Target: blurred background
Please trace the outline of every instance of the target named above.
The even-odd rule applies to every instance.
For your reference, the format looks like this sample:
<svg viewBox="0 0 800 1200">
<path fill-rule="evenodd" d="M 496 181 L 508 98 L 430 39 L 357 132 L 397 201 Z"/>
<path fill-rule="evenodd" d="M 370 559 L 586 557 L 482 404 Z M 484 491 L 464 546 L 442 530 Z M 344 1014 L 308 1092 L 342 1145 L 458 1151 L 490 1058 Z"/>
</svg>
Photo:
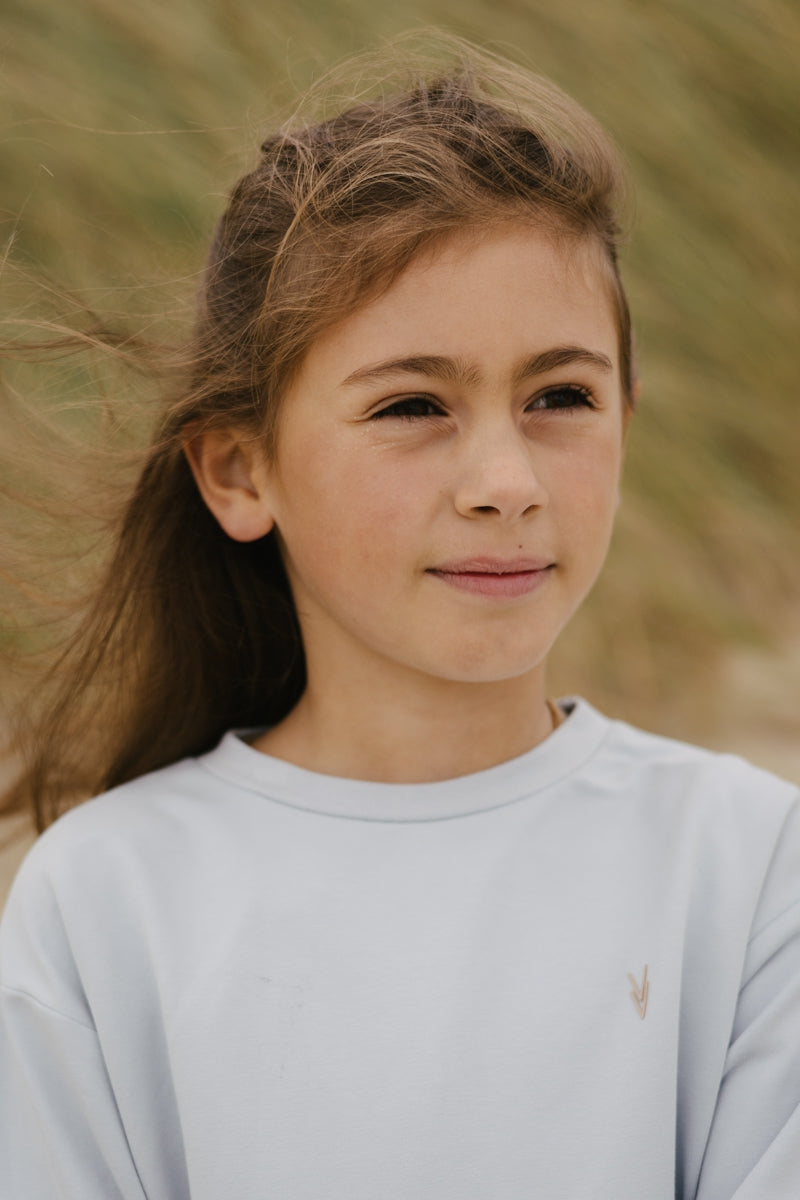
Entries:
<svg viewBox="0 0 800 1200">
<path fill-rule="evenodd" d="M 600 119 L 616 138 L 630 167 L 635 197 L 632 233 L 623 266 L 635 321 L 643 398 L 631 435 L 619 527 L 604 578 L 555 653 L 552 692 L 580 692 L 607 711 L 661 732 L 739 752 L 800 781 L 800 414 L 798 410 L 800 103 L 800 6 L 785 0 L 480 0 L 409 0 L 401 6 L 362 0 L 110 0 L 4 0 L 0 47 L 2 159 L 0 202 L 4 316 L 60 316 L 76 300 L 137 330 L 184 331 L 208 240 L 230 184 L 253 162 L 259 141 L 299 91 L 341 57 L 402 31 L 434 25 L 490 46 L 555 79 Z M 52 406 L 67 397 L 72 430 L 97 379 L 75 362 L 53 378 L 41 367 L 14 375 L 13 387 Z M 37 642 L 24 591 L 5 587 L 5 642 Z M 58 591 L 67 554 L 36 585 Z"/>
</svg>

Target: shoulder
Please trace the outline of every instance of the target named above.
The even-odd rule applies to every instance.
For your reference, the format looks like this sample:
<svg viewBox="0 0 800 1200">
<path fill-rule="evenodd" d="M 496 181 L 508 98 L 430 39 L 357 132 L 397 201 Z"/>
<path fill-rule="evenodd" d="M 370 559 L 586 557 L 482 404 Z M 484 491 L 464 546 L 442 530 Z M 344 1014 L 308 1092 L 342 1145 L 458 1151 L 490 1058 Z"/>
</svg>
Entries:
<svg viewBox="0 0 800 1200">
<path fill-rule="evenodd" d="M 20 868 L 9 896 L 10 909 L 24 896 L 28 903 L 36 896 L 50 895 L 57 903 L 68 902 L 72 895 L 85 895 L 89 887 L 96 891 L 112 885 L 116 896 L 127 881 L 135 889 L 137 882 L 133 875 L 164 873 L 173 877 L 185 866 L 188 870 L 204 854 L 210 858 L 225 828 L 236 824 L 233 814 L 240 796 L 236 785 L 204 770 L 202 759 L 189 758 L 142 776 L 77 805 L 48 827 L 32 846 Z"/>
<path fill-rule="evenodd" d="M 636 789 L 642 798 L 655 801 L 690 802 L 695 806 L 713 809 L 719 805 L 731 808 L 751 809 L 763 816 L 770 810 L 780 819 L 798 798 L 799 792 L 797 786 L 732 754 L 717 752 L 640 729 L 625 722 L 599 717 L 606 724 L 606 734 L 588 766 L 591 776 L 618 790 Z M 580 701 L 581 707 L 591 707 Z"/>
<path fill-rule="evenodd" d="M 128 845 L 151 839 L 159 841 L 176 835 L 190 819 L 201 818 L 211 799 L 219 793 L 219 787 L 209 787 L 210 782 L 195 759 L 186 759 L 139 777 L 80 803 L 63 814 L 40 836 L 32 851 L 45 863 L 54 862 L 67 845 L 77 851 L 84 846 L 89 850 L 98 843 Z"/>
<path fill-rule="evenodd" d="M 199 901 L 213 892 L 212 886 L 222 874 L 226 882 L 236 878 L 238 850 L 248 842 L 248 829 L 232 814 L 241 799 L 236 788 L 205 771 L 200 760 L 187 759 L 127 783 L 68 811 L 43 833 L 29 851 L 14 880 L 0 925 L 0 984 L 37 996 L 41 1002 L 85 1022 L 76 962 L 88 970 L 103 954 L 110 964 L 145 956 L 147 942 L 156 943 L 167 925 L 184 929 Z"/>
<path fill-rule="evenodd" d="M 764 927 L 779 914 L 800 906 L 800 790 L 793 784 L 732 754 L 722 754 L 640 730 L 622 722 L 609 720 L 605 738 L 584 772 L 584 783 L 596 799 L 602 797 L 624 823 L 623 828 L 636 827 L 640 842 L 646 840 L 653 846 L 653 860 L 669 864 L 671 872 L 682 872 L 702 902 L 715 905 L 723 922 L 725 905 L 733 906 L 748 896 L 755 907 L 752 917 L 754 931 Z"/>
</svg>

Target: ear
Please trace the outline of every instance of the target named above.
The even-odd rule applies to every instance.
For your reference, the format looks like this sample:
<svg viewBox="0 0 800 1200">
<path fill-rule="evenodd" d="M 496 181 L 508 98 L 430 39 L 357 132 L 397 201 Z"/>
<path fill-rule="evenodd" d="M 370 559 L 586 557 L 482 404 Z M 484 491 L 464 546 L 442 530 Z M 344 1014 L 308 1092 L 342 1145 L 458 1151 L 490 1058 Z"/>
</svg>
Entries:
<svg viewBox="0 0 800 1200">
<path fill-rule="evenodd" d="M 190 425 L 186 431 L 183 448 L 202 498 L 225 532 L 235 540 L 245 542 L 260 538 L 272 529 L 274 522 L 269 501 L 269 473 L 263 447 L 253 436 L 235 428 L 220 428 L 204 429 Z"/>
</svg>

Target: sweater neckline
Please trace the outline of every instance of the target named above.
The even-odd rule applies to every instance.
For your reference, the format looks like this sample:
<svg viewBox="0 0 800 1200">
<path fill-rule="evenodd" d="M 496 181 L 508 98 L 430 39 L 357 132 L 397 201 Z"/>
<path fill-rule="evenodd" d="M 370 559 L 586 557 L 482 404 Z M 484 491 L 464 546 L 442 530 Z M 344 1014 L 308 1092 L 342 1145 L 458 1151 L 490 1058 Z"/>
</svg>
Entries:
<svg viewBox="0 0 800 1200">
<path fill-rule="evenodd" d="M 376 782 L 319 774 L 254 749 L 244 738 L 254 731 L 232 731 L 226 734 L 216 748 L 196 760 L 206 772 L 272 802 L 332 817 L 381 822 L 414 822 L 443 820 L 471 815 L 508 805 L 541 792 L 578 770 L 597 752 L 612 723 L 583 699 L 567 698 L 558 701 L 566 719 L 544 741 L 520 756 L 475 773 L 435 782 L 410 784 Z"/>
</svg>

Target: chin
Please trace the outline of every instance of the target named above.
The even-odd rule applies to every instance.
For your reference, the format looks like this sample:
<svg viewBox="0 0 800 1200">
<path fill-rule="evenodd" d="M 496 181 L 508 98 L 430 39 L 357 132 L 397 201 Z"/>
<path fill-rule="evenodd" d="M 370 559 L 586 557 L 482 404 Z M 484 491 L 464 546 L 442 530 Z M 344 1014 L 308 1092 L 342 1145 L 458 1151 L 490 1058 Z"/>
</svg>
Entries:
<svg viewBox="0 0 800 1200">
<path fill-rule="evenodd" d="M 496 684 L 522 678 L 541 667 L 545 661 L 550 646 L 522 658 L 518 649 L 505 655 L 475 653 L 467 657 L 461 656 L 458 661 L 440 665 L 440 669 L 430 672 L 447 682 L 470 684 Z"/>
</svg>

